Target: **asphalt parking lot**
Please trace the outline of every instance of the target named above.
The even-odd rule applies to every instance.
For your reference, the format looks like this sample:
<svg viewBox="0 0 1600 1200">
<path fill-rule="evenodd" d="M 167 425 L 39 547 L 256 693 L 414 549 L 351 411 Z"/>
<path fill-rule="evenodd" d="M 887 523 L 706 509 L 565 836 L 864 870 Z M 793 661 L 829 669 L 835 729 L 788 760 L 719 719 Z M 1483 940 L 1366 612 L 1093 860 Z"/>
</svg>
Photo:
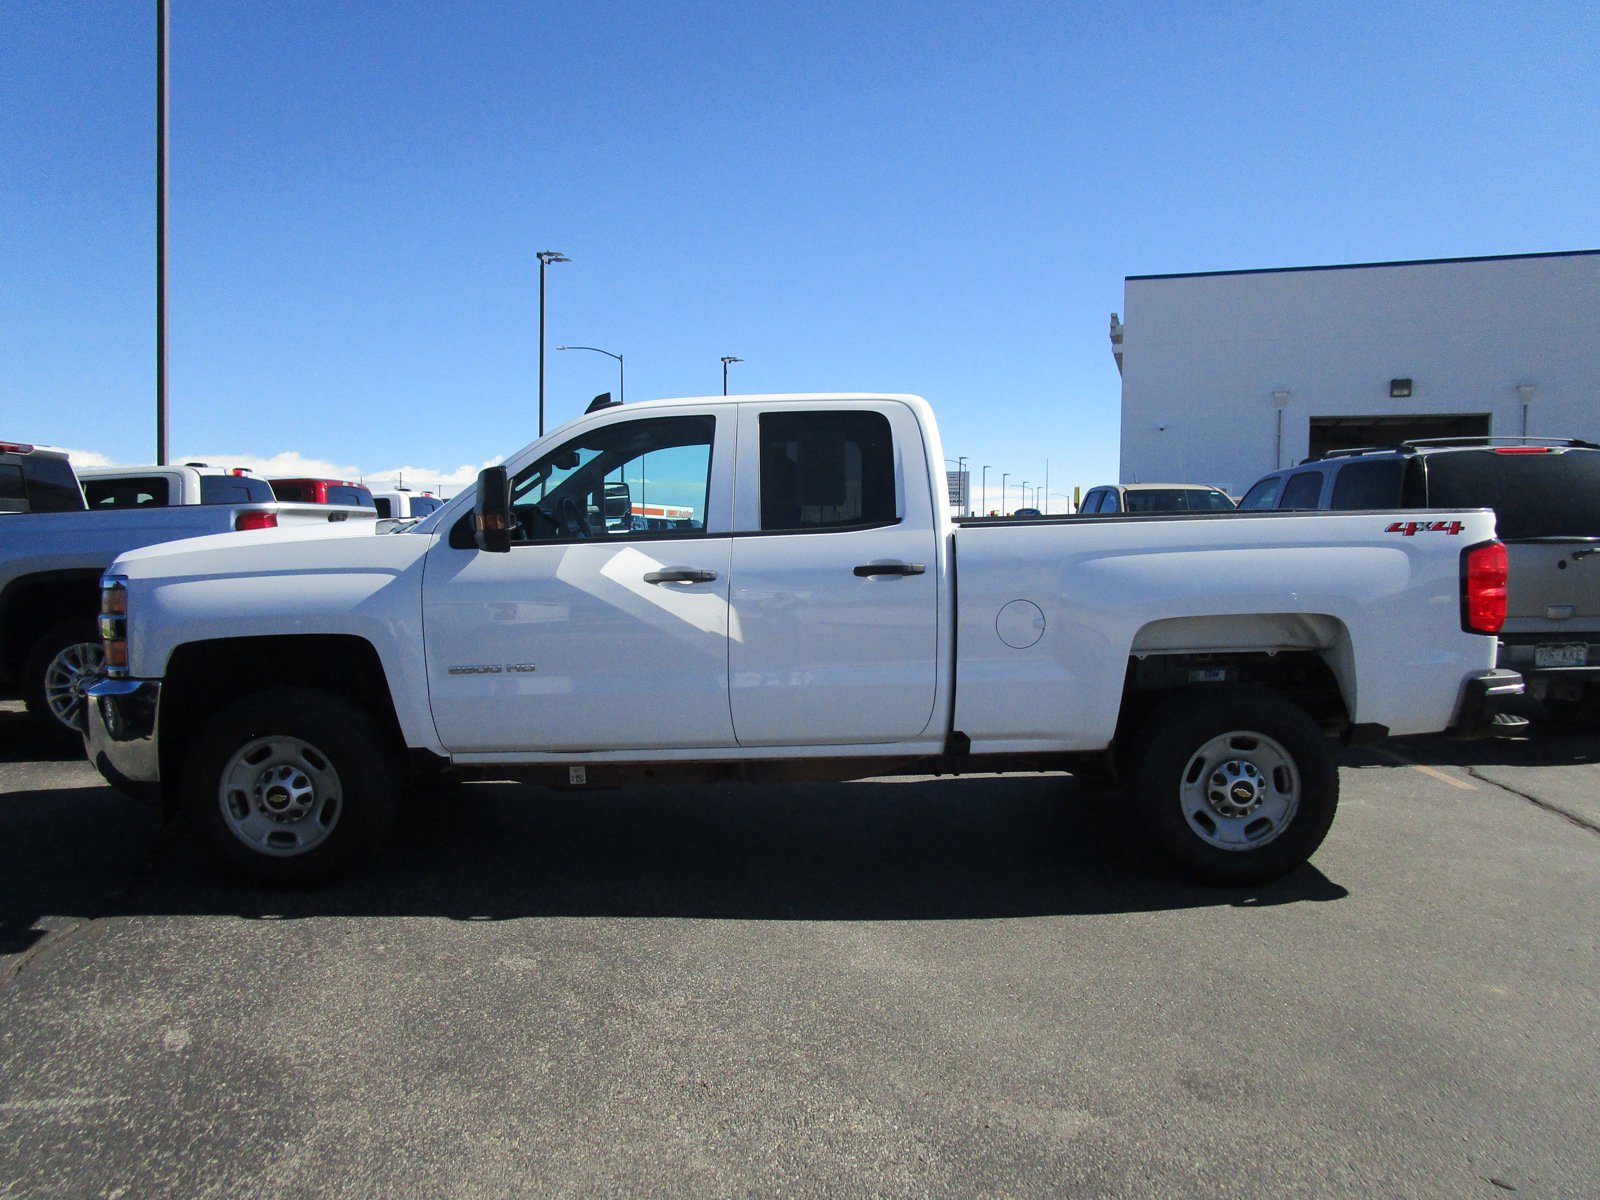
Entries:
<svg viewBox="0 0 1600 1200">
<path fill-rule="evenodd" d="M 846 786 L 565 793 L 487 783 L 408 813 L 389 857 L 346 885 L 303 895 L 258 894 L 221 884 L 82 763 L 34 758 L 13 705 L 0 708 L 0 1197 L 469 1196 L 1580 1197 L 1600 1194 L 1600 737 L 1537 723 L 1528 739 L 1461 746 L 1429 739 L 1345 753 L 1340 818 L 1313 864 L 1262 890 L 1220 891 L 1175 884 L 1124 837 L 1115 793 L 1063 775 L 867 783 Z"/>
</svg>

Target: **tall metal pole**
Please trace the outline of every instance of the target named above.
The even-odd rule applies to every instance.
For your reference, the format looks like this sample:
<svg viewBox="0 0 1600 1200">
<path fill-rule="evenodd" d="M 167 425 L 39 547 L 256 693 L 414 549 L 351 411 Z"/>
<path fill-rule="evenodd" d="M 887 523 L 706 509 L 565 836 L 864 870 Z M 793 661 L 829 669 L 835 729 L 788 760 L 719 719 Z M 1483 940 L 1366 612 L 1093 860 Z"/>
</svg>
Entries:
<svg viewBox="0 0 1600 1200">
<path fill-rule="evenodd" d="M 539 340 L 538 363 L 538 435 L 542 437 L 545 429 L 545 358 L 546 336 L 546 270 L 549 264 L 557 262 L 571 262 L 569 258 L 559 252 L 544 251 L 536 253 L 540 264 L 539 277 Z"/>
<path fill-rule="evenodd" d="M 1009 473 L 1002 473 L 1002 494 L 1000 508 L 1002 517 L 1004 517 L 1007 500 L 1008 482 Z"/>
<path fill-rule="evenodd" d="M 168 113 L 168 0 L 158 0 L 158 67 L 157 90 L 158 124 L 157 147 L 157 352 L 156 375 L 157 399 L 156 426 L 156 463 L 164 466 L 168 461 L 168 376 L 166 268 L 167 262 L 167 199 L 168 177 L 167 154 Z"/>
<path fill-rule="evenodd" d="M 981 503 L 982 515 L 987 517 L 987 483 L 986 485 L 987 472 L 991 466 L 986 464 L 982 466 L 982 472 L 981 476 L 982 482 Z"/>
<path fill-rule="evenodd" d="M 966 456 L 959 456 L 957 460 L 958 466 L 958 485 L 960 489 L 962 504 L 965 515 L 971 516 L 969 489 L 967 485 L 966 468 Z"/>
<path fill-rule="evenodd" d="M 728 369 L 730 364 L 745 361 L 740 358 L 733 356 L 722 356 L 723 396 L 728 395 Z"/>
<path fill-rule="evenodd" d="M 1041 510 L 1048 515 L 1048 508 L 1050 495 L 1049 490 L 1049 464 L 1048 459 L 1045 462 L 1044 503 Z"/>
</svg>

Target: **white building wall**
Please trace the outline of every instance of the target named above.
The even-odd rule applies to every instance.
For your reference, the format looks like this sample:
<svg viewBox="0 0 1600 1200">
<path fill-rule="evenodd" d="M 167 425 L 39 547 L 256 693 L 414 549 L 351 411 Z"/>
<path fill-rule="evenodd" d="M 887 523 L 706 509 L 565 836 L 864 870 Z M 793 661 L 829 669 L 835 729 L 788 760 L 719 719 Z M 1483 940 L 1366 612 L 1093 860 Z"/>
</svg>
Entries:
<svg viewBox="0 0 1600 1200">
<path fill-rule="evenodd" d="M 1306 457 L 1312 417 L 1458 413 L 1488 413 L 1492 435 L 1522 434 L 1523 404 L 1517 385 L 1533 384 L 1526 429 L 1533 436 L 1574 436 L 1600 441 L 1600 251 L 1569 254 L 1178 276 L 1128 277 L 1122 319 L 1121 481 L 1185 481 L 1213 484 L 1239 496 L 1260 474 Z M 1390 379 L 1412 379 L 1410 399 L 1390 398 Z"/>
</svg>

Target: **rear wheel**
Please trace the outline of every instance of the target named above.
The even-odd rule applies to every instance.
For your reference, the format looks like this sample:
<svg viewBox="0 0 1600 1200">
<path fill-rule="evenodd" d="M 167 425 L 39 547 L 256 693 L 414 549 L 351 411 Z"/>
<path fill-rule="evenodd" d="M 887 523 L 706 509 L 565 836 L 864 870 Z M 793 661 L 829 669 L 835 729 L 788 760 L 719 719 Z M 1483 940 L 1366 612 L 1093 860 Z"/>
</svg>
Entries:
<svg viewBox="0 0 1600 1200">
<path fill-rule="evenodd" d="M 382 736 L 367 715 L 344 698 L 313 690 L 283 688 L 243 699 L 223 711 L 203 730 L 184 765 L 182 802 L 185 819 L 202 850 L 237 877 L 274 887 L 310 886 L 332 879 L 380 845 L 390 828 L 394 792 L 392 758 Z"/>
<path fill-rule="evenodd" d="M 25 700 L 28 712 L 39 734 L 53 746 L 63 749 L 79 749 L 84 725 L 84 688 L 103 678 L 105 661 L 103 649 L 92 621 L 77 619 L 56 625 L 36 641 L 28 656 L 24 669 L 26 682 Z"/>
<path fill-rule="evenodd" d="M 1161 852 L 1193 878 L 1217 885 L 1257 884 L 1276 878 L 1307 860 L 1323 841 L 1333 821 L 1338 801 L 1338 774 L 1328 740 L 1307 713 L 1268 693 L 1232 687 L 1197 691 L 1176 698 L 1152 714 L 1142 727 L 1142 755 L 1135 775 L 1136 797 L 1147 829 Z"/>
</svg>

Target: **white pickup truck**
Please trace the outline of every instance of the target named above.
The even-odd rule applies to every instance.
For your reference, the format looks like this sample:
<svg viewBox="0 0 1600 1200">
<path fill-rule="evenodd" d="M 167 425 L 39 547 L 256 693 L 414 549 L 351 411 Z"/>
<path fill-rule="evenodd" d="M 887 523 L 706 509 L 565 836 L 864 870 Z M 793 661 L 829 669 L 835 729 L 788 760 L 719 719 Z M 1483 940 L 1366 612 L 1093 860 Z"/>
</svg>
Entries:
<svg viewBox="0 0 1600 1200">
<path fill-rule="evenodd" d="M 1306 860 L 1332 824 L 1339 786 L 1329 736 L 1486 732 L 1502 698 L 1522 690 L 1518 674 L 1494 669 L 1495 630 L 1504 613 L 1505 559 L 1488 510 L 1406 513 L 1417 534 L 1393 533 L 1394 513 L 1236 514 L 954 523 L 946 515 L 940 439 L 927 404 L 917 397 L 799 395 L 696 399 L 607 407 L 548 434 L 410 529 L 388 536 L 307 539 L 294 531 L 196 540 L 122 555 L 103 580 L 101 625 L 111 677 L 93 687 L 86 750 L 108 780 L 181 816 L 220 864 L 269 885 L 319 882 L 370 851 L 391 823 L 397 788 L 429 770 L 591 789 L 633 781 L 779 780 L 1120 766 L 1132 826 L 1192 876 L 1220 883 L 1262 882 Z M 655 505 L 681 515 L 658 528 L 626 518 Z"/>
<path fill-rule="evenodd" d="M 326 506 L 276 502 L 266 481 L 246 473 L 188 467 L 94 468 L 75 478 L 65 456 L 3 442 L 24 480 L 32 467 L 47 465 L 57 478 L 56 492 L 72 487 L 74 495 L 50 511 L 8 511 L 0 504 L 0 696 L 24 698 L 39 737 L 71 747 L 82 730 L 82 689 L 101 673 L 101 650 L 96 628 L 100 575 L 118 554 L 137 547 L 221 532 L 363 522 L 370 528 L 376 514 L 348 509 L 333 514 Z"/>
</svg>

